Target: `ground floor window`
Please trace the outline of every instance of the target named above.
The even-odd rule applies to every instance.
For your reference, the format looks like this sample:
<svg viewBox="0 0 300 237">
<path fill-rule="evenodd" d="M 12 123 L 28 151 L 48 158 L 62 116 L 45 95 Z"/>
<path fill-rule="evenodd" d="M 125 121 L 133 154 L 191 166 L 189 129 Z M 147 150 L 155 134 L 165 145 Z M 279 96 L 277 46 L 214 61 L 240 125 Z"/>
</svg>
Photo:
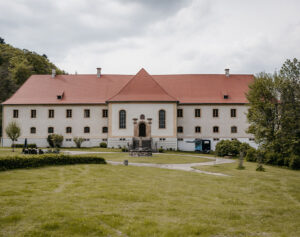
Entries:
<svg viewBox="0 0 300 237">
<path fill-rule="evenodd" d="M 201 133 L 201 127 L 200 126 L 196 126 L 195 129 L 195 133 Z"/>
<path fill-rule="evenodd" d="M 179 133 L 183 133 L 183 127 L 182 126 L 178 126 L 177 129 L 178 134 Z"/>
<path fill-rule="evenodd" d="M 90 133 L 90 127 L 84 127 L 84 133 Z"/>
<path fill-rule="evenodd" d="M 220 132 L 219 131 L 219 127 L 218 126 L 214 126 L 213 128 L 213 132 L 216 133 Z"/>
<path fill-rule="evenodd" d="M 36 128 L 35 127 L 31 127 L 30 129 L 30 133 L 33 134 L 37 133 L 36 132 Z"/>
</svg>

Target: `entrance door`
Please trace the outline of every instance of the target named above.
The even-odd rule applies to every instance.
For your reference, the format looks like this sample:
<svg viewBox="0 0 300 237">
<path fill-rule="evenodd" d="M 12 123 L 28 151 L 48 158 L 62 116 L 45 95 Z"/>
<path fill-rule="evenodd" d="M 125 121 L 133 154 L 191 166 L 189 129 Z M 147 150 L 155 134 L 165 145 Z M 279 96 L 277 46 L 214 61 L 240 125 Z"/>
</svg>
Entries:
<svg viewBox="0 0 300 237">
<path fill-rule="evenodd" d="M 146 137 L 146 127 L 145 123 L 140 123 L 139 126 L 139 137 Z"/>
</svg>

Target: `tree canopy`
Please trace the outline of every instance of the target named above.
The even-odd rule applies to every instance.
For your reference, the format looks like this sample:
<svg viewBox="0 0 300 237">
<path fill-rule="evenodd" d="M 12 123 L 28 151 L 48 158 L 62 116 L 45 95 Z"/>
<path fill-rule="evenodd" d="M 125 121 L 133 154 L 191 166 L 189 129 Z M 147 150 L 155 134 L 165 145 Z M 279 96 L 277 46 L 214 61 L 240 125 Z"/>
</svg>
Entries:
<svg viewBox="0 0 300 237">
<path fill-rule="evenodd" d="M 57 74 L 64 74 L 65 72 L 56 67 L 53 63 L 50 62 L 45 54 L 42 56 L 34 52 L 30 51 L 26 49 L 19 49 L 5 43 L 4 39 L 0 37 L 0 103 L 1 103 L 10 97 L 31 75 L 36 74 L 51 74 L 51 69 L 56 69 Z M 0 111 L 0 137 L 2 134 L 2 111 Z"/>
<path fill-rule="evenodd" d="M 288 159 L 295 156 L 300 157 L 300 62 L 296 59 L 291 60 L 286 60 L 279 72 L 274 72 L 273 74 L 261 73 L 256 76 L 253 84 L 249 85 L 250 89 L 247 97 L 250 103 L 250 107 L 247 115 L 250 125 L 248 132 L 254 134 L 256 141 L 260 144 L 260 148 L 268 152 L 272 152 L 274 154 L 280 154 L 282 159 Z"/>
</svg>

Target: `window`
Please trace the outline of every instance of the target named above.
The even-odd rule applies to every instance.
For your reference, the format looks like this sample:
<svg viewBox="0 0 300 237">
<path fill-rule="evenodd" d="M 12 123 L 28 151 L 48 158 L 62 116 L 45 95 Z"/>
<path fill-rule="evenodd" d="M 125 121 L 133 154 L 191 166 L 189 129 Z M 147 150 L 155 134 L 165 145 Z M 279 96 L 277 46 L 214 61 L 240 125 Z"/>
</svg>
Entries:
<svg viewBox="0 0 300 237">
<path fill-rule="evenodd" d="M 67 109 L 66 112 L 66 116 L 67 118 L 71 118 L 72 116 L 72 110 L 71 109 Z"/>
<path fill-rule="evenodd" d="M 108 117 L 108 110 L 107 109 L 103 109 L 102 112 L 102 117 Z"/>
<path fill-rule="evenodd" d="M 31 127 L 30 129 L 30 133 L 33 134 L 37 133 L 36 132 L 36 128 L 35 127 Z"/>
<path fill-rule="evenodd" d="M 177 109 L 177 117 L 183 117 L 183 109 Z"/>
<path fill-rule="evenodd" d="M 214 141 L 219 141 L 221 139 L 217 138 L 213 138 Z"/>
<path fill-rule="evenodd" d="M 54 133 L 54 128 L 52 127 L 48 127 L 48 133 Z"/>
<path fill-rule="evenodd" d="M 253 138 L 249 138 L 249 141 L 255 141 L 255 139 Z"/>
<path fill-rule="evenodd" d="M 90 110 L 89 109 L 85 109 L 84 112 L 84 116 L 85 118 L 89 118 L 90 116 Z"/>
<path fill-rule="evenodd" d="M 177 129 L 178 134 L 179 133 L 183 133 L 183 127 L 182 126 L 178 126 Z"/>
<path fill-rule="evenodd" d="M 165 119 L 166 121 L 166 116 L 165 112 L 166 114 L 165 110 L 159 110 L 159 128 L 162 129 L 166 128 L 166 122 Z"/>
<path fill-rule="evenodd" d="M 49 109 L 48 112 L 48 117 L 50 118 L 54 118 L 54 110 L 53 109 Z"/>
<path fill-rule="evenodd" d="M 72 133 L 72 127 L 66 127 L 66 133 Z"/>
<path fill-rule="evenodd" d="M 36 110 L 31 110 L 31 118 L 36 118 Z"/>
<path fill-rule="evenodd" d="M 236 109 L 231 109 L 231 117 L 236 117 Z"/>
<path fill-rule="evenodd" d="M 230 97 L 228 95 L 223 95 L 225 96 L 222 98 L 227 99 Z"/>
<path fill-rule="evenodd" d="M 219 117 L 219 112 L 218 114 L 219 110 L 217 109 L 213 109 L 213 117 Z"/>
<path fill-rule="evenodd" d="M 13 118 L 18 118 L 19 117 L 19 113 L 18 112 L 20 111 L 16 110 L 13 110 Z"/>
<path fill-rule="evenodd" d="M 195 109 L 195 117 L 201 117 L 201 109 Z"/>
<path fill-rule="evenodd" d="M 84 127 L 84 133 L 90 133 L 90 127 Z"/>
<path fill-rule="evenodd" d="M 66 140 L 65 138 L 66 142 L 71 142 L 73 140 L 70 138 L 66 138 Z"/>
<path fill-rule="evenodd" d="M 216 133 L 220 132 L 219 131 L 219 127 L 218 126 L 214 126 L 213 128 L 213 132 Z"/>
<path fill-rule="evenodd" d="M 108 131 L 108 127 L 102 127 L 102 133 L 107 133 Z"/>
<path fill-rule="evenodd" d="M 201 133 L 201 127 L 200 126 L 196 126 L 195 129 L 195 133 Z"/>
<path fill-rule="evenodd" d="M 231 133 L 237 133 L 237 127 L 236 126 L 232 126 L 231 129 Z"/>
<path fill-rule="evenodd" d="M 180 141 L 183 141 L 183 138 L 179 138 L 176 140 Z"/>
<path fill-rule="evenodd" d="M 119 113 L 119 128 L 121 129 L 125 129 L 126 127 L 126 111 L 124 110 L 120 110 Z"/>
</svg>

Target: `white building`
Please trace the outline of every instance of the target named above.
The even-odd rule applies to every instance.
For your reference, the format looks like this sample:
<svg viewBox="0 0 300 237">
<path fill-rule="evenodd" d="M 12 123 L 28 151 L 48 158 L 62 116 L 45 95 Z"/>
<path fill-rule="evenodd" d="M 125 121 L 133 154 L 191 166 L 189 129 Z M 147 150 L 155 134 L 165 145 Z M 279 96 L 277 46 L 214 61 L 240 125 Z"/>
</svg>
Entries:
<svg viewBox="0 0 300 237">
<path fill-rule="evenodd" d="M 152 139 L 152 146 L 184 150 L 195 150 L 195 142 L 199 139 L 211 141 L 211 148 L 214 149 L 216 143 L 222 139 L 237 139 L 255 146 L 252 136 L 246 133 L 248 126 L 246 116 L 248 103 L 245 94 L 248 90 L 248 86 L 253 80 L 253 75 L 230 75 L 228 69 L 224 74 L 193 74 L 171 75 L 149 75 L 143 68 L 135 75 L 125 75 L 101 74 L 101 69 L 97 69 L 97 75 L 54 75 L 32 75 L 12 97 L 3 103 L 3 130 L 4 130 L 11 121 L 16 121 L 21 128 L 21 136 L 16 143 L 24 143 L 25 138 L 31 143 L 35 143 L 40 147 L 48 147 L 47 136 L 52 133 L 60 134 L 64 136 L 63 146 L 68 147 L 75 146 L 72 137 L 85 137 L 84 147 L 99 146 L 99 142 L 107 142 L 108 147 L 123 147 L 131 143 L 133 137 L 147 137 Z M 10 146 L 11 142 L 7 135 L 3 132 L 2 146 Z"/>
</svg>

